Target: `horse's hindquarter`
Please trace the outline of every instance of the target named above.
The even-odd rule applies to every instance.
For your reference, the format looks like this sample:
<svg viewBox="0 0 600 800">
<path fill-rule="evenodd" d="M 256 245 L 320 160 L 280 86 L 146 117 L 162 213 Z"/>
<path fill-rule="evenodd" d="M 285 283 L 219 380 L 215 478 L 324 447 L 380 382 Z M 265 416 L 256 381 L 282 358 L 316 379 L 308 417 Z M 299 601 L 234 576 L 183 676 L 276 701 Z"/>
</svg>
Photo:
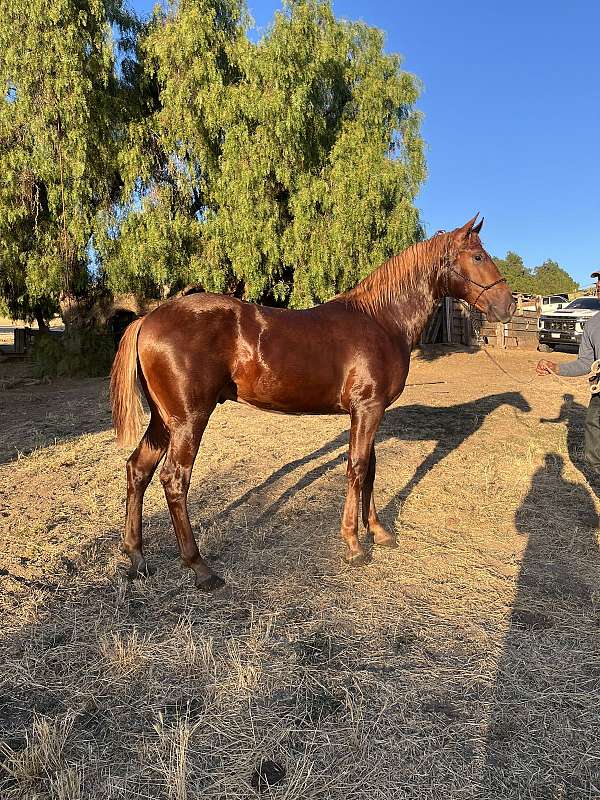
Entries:
<svg viewBox="0 0 600 800">
<path fill-rule="evenodd" d="M 229 383 L 239 329 L 237 309 L 240 302 L 224 296 L 204 293 L 190 295 L 167 302 L 152 312 L 144 319 L 138 338 L 138 356 L 147 393 L 158 408 L 163 419 L 184 418 L 192 411 L 203 405 L 210 406 Z"/>
</svg>

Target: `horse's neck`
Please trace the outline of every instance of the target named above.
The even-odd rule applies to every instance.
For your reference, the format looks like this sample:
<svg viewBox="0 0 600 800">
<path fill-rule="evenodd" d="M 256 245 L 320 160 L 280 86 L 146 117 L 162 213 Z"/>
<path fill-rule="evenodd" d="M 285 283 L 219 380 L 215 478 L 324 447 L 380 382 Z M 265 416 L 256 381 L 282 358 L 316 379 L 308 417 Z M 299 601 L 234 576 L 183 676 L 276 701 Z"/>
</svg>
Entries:
<svg viewBox="0 0 600 800">
<path fill-rule="evenodd" d="M 432 275 L 429 280 L 409 291 L 404 294 L 399 294 L 386 302 L 381 304 L 373 315 L 382 326 L 394 337 L 406 338 L 411 348 L 417 344 L 438 302 L 444 294 L 437 275 Z"/>
</svg>

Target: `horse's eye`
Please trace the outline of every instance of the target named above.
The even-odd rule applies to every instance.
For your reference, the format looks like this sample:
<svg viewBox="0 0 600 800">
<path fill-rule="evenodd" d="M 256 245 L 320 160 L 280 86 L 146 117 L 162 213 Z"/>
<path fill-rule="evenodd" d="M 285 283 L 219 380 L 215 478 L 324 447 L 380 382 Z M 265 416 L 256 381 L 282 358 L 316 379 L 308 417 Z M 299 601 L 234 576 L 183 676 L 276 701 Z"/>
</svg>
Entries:
<svg viewBox="0 0 600 800">
<path fill-rule="evenodd" d="M 477 262 L 480 262 L 484 259 L 483 258 L 482 254 L 477 254 L 473 256 L 473 260 Z"/>
</svg>

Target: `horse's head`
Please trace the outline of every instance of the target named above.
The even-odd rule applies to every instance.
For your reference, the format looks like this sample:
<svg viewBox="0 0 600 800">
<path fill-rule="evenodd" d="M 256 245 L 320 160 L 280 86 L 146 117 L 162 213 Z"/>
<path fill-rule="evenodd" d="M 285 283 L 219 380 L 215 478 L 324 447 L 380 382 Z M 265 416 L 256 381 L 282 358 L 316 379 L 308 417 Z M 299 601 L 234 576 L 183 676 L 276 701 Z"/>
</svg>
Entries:
<svg viewBox="0 0 600 800">
<path fill-rule="evenodd" d="M 516 306 L 506 280 L 500 274 L 494 262 L 482 245 L 479 235 L 483 222 L 483 218 L 476 224 L 477 214 L 473 219 L 450 233 L 451 240 L 450 247 L 452 254 L 449 266 L 448 291 L 451 295 L 468 302 L 484 313 L 489 320 L 508 322 L 514 313 Z"/>
<path fill-rule="evenodd" d="M 515 391 L 506 392 L 498 396 L 502 403 L 509 405 L 522 412 L 525 413 L 531 412 L 531 406 L 521 392 Z"/>
</svg>

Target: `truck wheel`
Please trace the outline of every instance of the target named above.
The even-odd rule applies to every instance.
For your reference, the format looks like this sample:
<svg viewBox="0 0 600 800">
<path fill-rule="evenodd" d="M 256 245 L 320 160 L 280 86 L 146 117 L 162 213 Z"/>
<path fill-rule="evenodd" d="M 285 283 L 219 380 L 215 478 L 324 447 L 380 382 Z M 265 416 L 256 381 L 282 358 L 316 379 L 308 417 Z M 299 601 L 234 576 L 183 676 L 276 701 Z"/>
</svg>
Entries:
<svg viewBox="0 0 600 800">
<path fill-rule="evenodd" d="M 554 352 L 555 348 L 554 346 L 543 343 L 539 343 L 537 350 L 540 352 L 543 352 L 547 353 Z"/>
</svg>

